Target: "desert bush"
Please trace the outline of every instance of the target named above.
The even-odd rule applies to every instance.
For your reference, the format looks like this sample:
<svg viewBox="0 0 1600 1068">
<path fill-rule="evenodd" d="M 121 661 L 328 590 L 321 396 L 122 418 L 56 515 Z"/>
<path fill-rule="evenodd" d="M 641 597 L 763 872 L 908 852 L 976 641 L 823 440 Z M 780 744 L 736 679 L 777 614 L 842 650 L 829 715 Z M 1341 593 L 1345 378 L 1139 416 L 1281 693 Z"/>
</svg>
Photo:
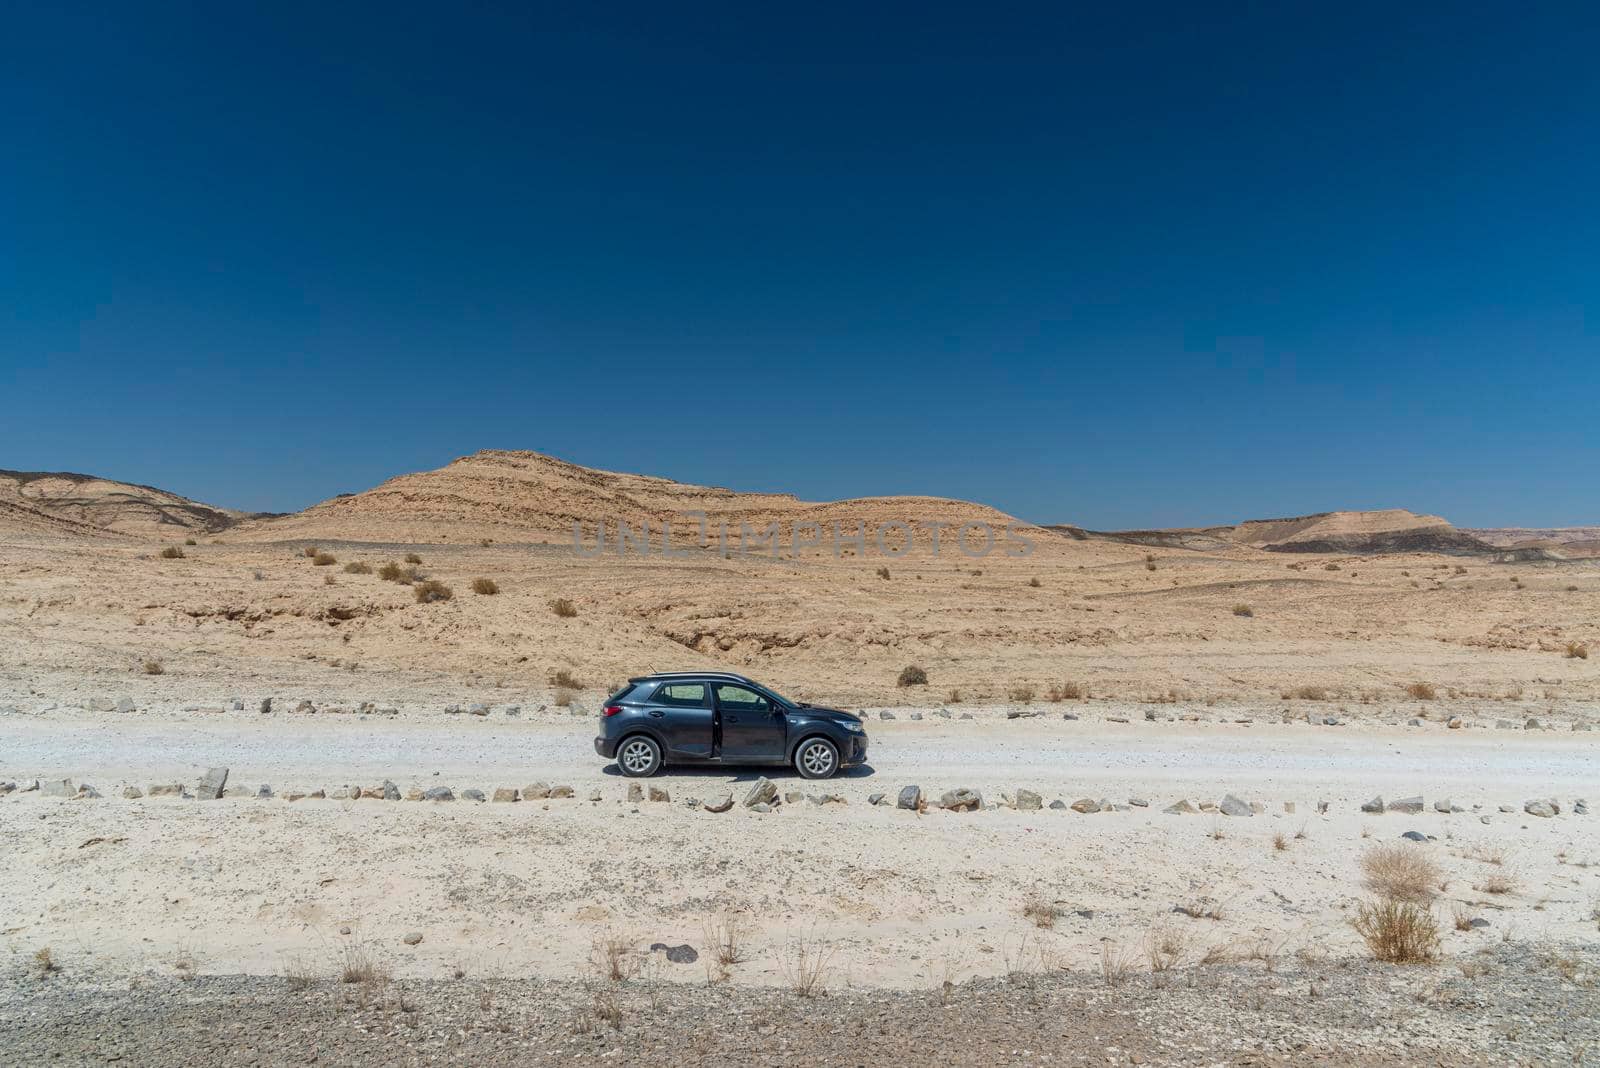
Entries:
<svg viewBox="0 0 1600 1068">
<path fill-rule="evenodd" d="M 555 690 L 553 698 L 553 703 L 558 707 L 564 708 L 569 707 L 575 695 L 572 690 L 563 687 Z"/>
<path fill-rule="evenodd" d="M 1421 963 L 1436 960 L 1439 954 L 1439 930 L 1437 922 L 1429 908 L 1411 901 L 1383 900 L 1376 903 L 1363 903 L 1351 924 L 1365 942 L 1375 959 L 1390 963 Z"/>
<path fill-rule="evenodd" d="M 302 991 L 310 988 L 315 983 L 315 974 L 310 964 L 302 957 L 292 957 L 285 962 L 283 977 L 287 988 L 292 991 Z"/>
<path fill-rule="evenodd" d="M 897 678 L 897 687 L 907 687 L 915 685 L 926 685 L 928 681 L 927 673 L 922 667 L 915 665 L 909 665 L 902 669 Z"/>
<path fill-rule="evenodd" d="M 1572 659 L 1580 659 L 1587 660 L 1589 653 L 1588 645 L 1573 641 L 1568 641 L 1565 647 L 1565 657 Z"/>
<path fill-rule="evenodd" d="M 159 661 L 153 660 L 145 660 L 142 666 L 143 673 L 150 675 L 160 675 L 164 674 L 164 667 Z"/>
<path fill-rule="evenodd" d="M 1032 922 L 1037 928 L 1046 929 L 1054 928 L 1058 913 L 1054 904 L 1040 896 L 1035 895 L 1025 901 L 1022 910 L 1023 916 Z"/>
<path fill-rule="evenodd" d="M 495 595 L 499 593 L 499 589 L 496 583 L 492 579 L 481 577 L 474 579 L 471 584 L 471 588 L 474 593 L 481 595 Z"/>
<path fill-rule="evenodd" d="M 583 683 L 569 671 L 563 668 L 552 673 L 548 679 L 550 685 L 575 690 L 583 690 Z"/>
<path fill-rule="evenodd" d="M 378 572 L 378 576 L 385 581 L 398 582 L 402 576 L 402 569 L 398 564 L 391 562 L 387 562 L 379 567 Z"/>
<path fill-rule="evenodd" d="M 54 961 L 50 947 L 44 946 L 35 951 L 32 957 L 32 966 L 36 973 L 41 977 L 60 970 L 59 964 Z"/>
<path fill-rule="evenodd" d="M 1153 572 L 1157 570 L 1157 564 L 1153 561 L 1147 561 L 1145 565 L 1145 570 Z"/>
<path fill-rule="evenodd" d="M 320 551 L 318 547 L 314 546 L 307 546 L 303 551 L 303 555 L 308 558 L 313 558 L 317 556 Z"/>
<path fill-rule="evenodd" d="M 1160 973 L 1169 971 L 1180 963 L 1189 948 L 1189 937 L 1187 932 L 1181 928 L 1163 923 L 1150 929 L 1146 936 L 1145 951 L 1152 973 Z"/>
<path fill-rule="evenodd" d="M 1079 683 L 1071 681 L 1053 683 L 1048 689 L 1046 695 L 1048 700 L 1053 703 L 1058 703 L 1065 700 L 1076 700 L 1085 699 L 1087 695 L 1085 690 Z"/>
<path fill-rule="evenodd" d="M 1302 685 L 1287 692 L 1284 697 L 1313 701 L 1325 701 L 1329 699 L 1329 692 L 1325 687 L 1314 685 Z"/>
<path fill-rule="evenodd" d="M 324 552 L 318 552 L 313 559 L 313 566 L 330 566 L 338 562 L 332 554 Z"/>
<path fill-rule="evenodd" d="M 368 564 L 359 561 L 346 564 L 343 570 L 347 573 L 352 574 L 372 574 L 373 568 Z"/>
<path fill-rule="evenodd" d="M 613 982 L 625 981 L 637 973 L 639 965 L 638 955 L 630 938 L 607 931 L 604 935 L 593 939 L 591 946 L 591 963 L 601 978 Z"/>
<path fill-rule="evenodd" d="M 1383 898 L 1404 902 L 1430 902 L 1437 889 L 1444 881 L 1444 872 L 1421 847 L 1407 843 L 1393 843 L 1370 848 L 1361 858 L 1360 864 L 1367 887 Z"/>
<path fill-rule="evenodd" d="M 428 580 L 415 584 L 414 589 L 414 596 L 416 601 L 423 604 L 452 599 L 453 592 L 448 586 L 437 580 Z"/>
<path fill-rule="evenodd" d="M 834 947 L 822 941 L 798 937 L 791 944 L 784 961 L 784 969 L 791 991 L 801 997 L 808 998 L 824 993 L 828 971 L 835 951 Z"/>
<path fill-rule="evenodd" d="M 337 581 L 332 574 L 324 574 L 324 584 L 327 586 L 332 586 L 337 585 Z"/>
<path fill-rule="evenodd" d="M 185 558 L 185 554 L 182 548 L 175 546 L 168 546 L 161 551 L 160 556 L 165 559 L 181 559 Z"/>
<path fill-rule="evenodd" d="M 1134 964 L 1134 958 L 1132 953 L 1120 946 L 1116 946 L 1109 942 L 1102 943 L 1101 970 L 1102 979 L 1108 987 L 1119 987 L 1132 975 Z"/>
<path fill-rule="evenodd" d="M 488 547 L 494 543 L 492 538 L 485 537 L 479 539 L 479 543 L 480 547 Z"/>
<path fill-rule="evenodd" d="M 1009 699 L 1016 703 L 1026 704 L 1033 701 L 1036 691 L 1032 685 L 1024 683 L 1013 686 L 1008 692 Z"/>
<path fill-rule="evenodd" d="M 961 703 L 963 699 L 963 695 L 961 690 L 957 688 L 951 688 L 947 694 L 947 703 L 953 704 L 957 704 Z"/>
<path fill-rule="evenodd" d="M 196 546 L 197 542 L 195 538 L 186 538 L 184 544 L 187 546 Z"/>
<path fill-rule="evenodd" d="M 1434 700 L 1437 696 L 1436 688 L 1432 684 L 1420 681 L 1409 684 L 1404 688 L 1407 695 L 1416 700 Z"/>
<path fill-rule="evenodd" d="M 891 578 L 890 570 L 885 566 L 880 566 L 875 573 L 880 579 L 887 580 Z"/>
<path fill-rule="evenodd" d="M 1341 567 L 1336 563 L 1329 562 L 1325 564 L 1323 570 L 1332 572 L 1340 571 Z"/>
<path fill-rule="evenodd" d="M 1239 603 L 1232 606 L 1232 614 L 1235 616 L 1248 618 L 1253 617 L 1253 610 L 1249 604 Z"/>
<path fill-rule="evenodd" d="M 720 965 L 726 967 L 746 960 L 746 949 L 744 945 L 745 926 L 735 914 L 725 912 L 715 917 L 709 918 L 703 923 L 704 947 L 709 955 Z"/>
<path fill-rule="evenodd" d="M 553 613 L 561 618 L 572 618 L 578 616 L 578 609 L 572 601 L 566 598 L 555 598 L 550 601 L 549 605 Z"/>
<path fill-rule="evenodd" d="M 350 984 L 377 985 L 386 982 L 389 977 L 388 970 L 380 964 L 368 947 L 359 943 L 352 943 L 344 946 L 341 957 L 340 972 L 341 983 Z"/>
<path fill-rule="evenodd" d="M 1032 588 L 1042 588 L 1042 582 L 1036 577 L 1031 577 L 1028 581 L 1027 585 Z"/>
<path fill-rule="evenodd" d="M 407 553 L 404 558 L 405 563 L 413 565 L 421 565 L 423 562 L 422 558 L 418 555 L 414 553 Z"/>
<path fill-rule="evenodd" d="M 1289 840 L 1287 835 L 1282 832 L 1276 832 L 1272 838 L 1272 844 L 1275 851 L 1287 851 L 1289 847 Z"/>
<path fill-rule="evenodd" d="M 1518 879 L 1514 872 L 1501 866 L 1496 870 L 1489 873 L 1476 887 L 1481 892 L 1493 895 L 1503 895 L 1515 892 L 1519 884 Z"/>
</svg>

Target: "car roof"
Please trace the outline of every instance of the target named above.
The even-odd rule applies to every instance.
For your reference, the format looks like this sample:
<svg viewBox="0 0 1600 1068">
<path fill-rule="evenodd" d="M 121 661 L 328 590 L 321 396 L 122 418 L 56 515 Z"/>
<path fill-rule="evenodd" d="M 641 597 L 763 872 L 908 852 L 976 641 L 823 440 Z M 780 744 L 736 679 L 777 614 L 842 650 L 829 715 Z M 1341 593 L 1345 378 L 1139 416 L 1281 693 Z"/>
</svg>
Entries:
<svg viewBox="0 0 1600 1068">
<path fill-rule="evenodd" d="M 754 680 L 742 675 L 730 672 L 708 671 L 679 671 L 675 672 L 659 672 L 630 679 L 630 683 L 640 683 L 652 681 L 662 681 L 674 679 L 723 679 L 758 685 Z"/>
</svg>

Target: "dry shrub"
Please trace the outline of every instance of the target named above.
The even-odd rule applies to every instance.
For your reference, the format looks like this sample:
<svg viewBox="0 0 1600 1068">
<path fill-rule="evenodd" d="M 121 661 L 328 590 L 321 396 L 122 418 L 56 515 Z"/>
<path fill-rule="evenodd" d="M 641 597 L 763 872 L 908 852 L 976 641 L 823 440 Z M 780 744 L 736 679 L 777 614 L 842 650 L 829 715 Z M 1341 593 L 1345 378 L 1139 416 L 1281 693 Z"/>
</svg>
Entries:
<svg viewBox="0 0 1600 1068">
<path fill-rule="evenodd" d="M 614 982 L 626 981 L 638 972 L 639 960 L 631 939 L 608 930 L 605 934 L 594 939 L 591 945 L 591 963 L 601 978 Z"/>
<path fill-rule="evenodd" d="M 1218 899 L 1208 896 L 1201 896 L 1192 901 L 1175 906 L 1177 911 L 1194 919 L 1207 919 L 1219 921 L 1223 918 L 1224 912 L 1223 905 Z"/>
<path fill-rule="evenodd" d="M 1134 966 L 1134 953 L 1120 946 L 1107 942 L 1102 943 L 1101 970 L 1102 979 L 1108 987 L 1118 987 L 1125 983 L 1132 973 Z"/>
<path fill-rule="evenodd" d="M 1405 687 L 1406 694 L 1415 700 L 1434 700 L 1437 696 L 1437 690 L 1432 684 L 1418 681 L 1410 684 Z"/>
<path fill-rule="evenodd" d="M 332 574 L 325 574 L 324 579 L 324 584 L 327 586 L 332 586 L 337 585 L 337 581 Z"/>
<path fill-rule="evenodd" d="M 947 695 L 947 703 L 954 704 L 962 703 L 963 697 L 961 690 L 957 689 L 951 689 Z"/>
<path fill-rule="evenodd" d="M 480 538 L 478 543 L 480 547 L 488 547 L 493 544 L 493 538 L 483 537 L 485 538 Z"/>
<path fill-rule="evenodd" d="M 1180 928 L 1162 924 L 1151 928 L 1146 937 L 1145 951 L 1152 973 L 1160 973 L 1170 970 L 1179 964 L 1188 950 L 1189 934 Z"/>
<path fill-rule="evenodd" d="M 1023 905 L 1022 912 L 1023 916 L 1033 922 L 1036 927 L 1043 929 L 1049 929 L 1054 927 L 1058 913 L 1053 903 L 1046 900 L 1041 897 L 1035 896 L 1029 898 Z"/>
<path fill-rule="evenodd" d="M 313 559 L 313 565 L 319 567 L 326 566 L 330 566 L 338 562 L 332 554 L 324 552 L 318 552 Z"/>
<path fill-rule="evenodd" d="M 1153 561 L 1148 561 L 1145 565 L 1146 570 L 1153 572 L 1157 570 L 1157 564 Z"/>
<path fill-rule="evenodd" d="M 1329 691 L 1324 687 L 1316 685 L 1304 685 L 1295 688 L 1288 692 L 1284 697 L 1313 701 L 1324 701 L 1329 699 Z"/>
<path fill-rule="evenodd" d="M 283 975 L 287 988 L 292 991 L 302 991 L 311 987 L 315 981 L 315 974 L 310 964 L 302 957 L 292 957 L 286 961 Z"/>
<path fill-rule="evenodd" d="M 1087 694 L 1083 686 L 1075 682 L 1069 681 L 1060 683 L 1052 684 L 1047 691 L 1047 699 L 1054 704 L 1066 700 L 1074 700 L 1085 699 Z"/>
<path fill-rule="evenodd" d="M 380 578 L 385 581 L 397 582 L 401 579 L 403 572 L 401 567 L 397 564 L 392 562 L 388 562 L 380 566 L 377 573 Z"/>
<path fill-rule="evenodd" d="M 181 559 L 185 558 L 185 554 L 182 548 L 175 546 L 168 546 L 161 551 L 160 556 L 165 559 Z"/>
<path fill-rule="evenodd" d="M 422 558 L 418 555 L 414 553 L 408 553 L 404 558 L 405 563 L 413 565 L 421 565 L 423 562 Z"/>
<path fill-rule="evenodd" d="M 566 598 L 555 598 L 550 601 L 549 605 L 553 613 L 560 618 L 572 618 L 578 616 L 578 609 L 572 601 Z"/>
<path fill-rule="evenodd" d="M 1514 872 L 1501 868 L 1490 873 L 1475 887 L 1481 892 L 1493 895 L 1502 895 L 1514 893 L 1519 885 L 1519 881 Z"/>
<path fill-rule="evenodd" d="M 928 681 L 927 673 L 922 667 L 915 665 L 909 665 L 902 669 L 897 678 L 897 687 L 907 687 L 915 685 L 926 685 Z"/>
<path fill-rule="evenodd" d="M 142 665 L 142 672 L 148 675 L 160 675 L 164 674 L 164 667 L 159 661 L 153 660 L 146 660 Z"/>
<path fill-rule="evenodd" d="M 359 561 L 346 564 L 343 570 L 345 573 L 354 574 L 372 574 L 373 568 L 368 564 Z"/>
<path fill-rule="evenodd" d="M 379 985 L 388 981 L 389 977 L 388 970 L 380 964 L 367 946 L 359 943 L 351 943 L 343 947 L 340 969 L 340 981 L 346 984 Z"/>
<path fill-rule="evenodd" d="M 1232 614 L 1235 616 L 1248 618 L 1253 617 L 1253 610 L 1249 604 L 1239 603 L 1232 606 Z"/>
<path fill-rule="evenodd" d="M 1287 851 L 1289 847 L 1289 840 L 1286 834 L 1282 832 L 1276 832 L 1272 838 L 1272 844 L 1275 851 Z"/>
<path fill-rule="evenodd" d="M 1439 927 L 1430 909 L 1411 901 L 1383 900 L 1376 903 L 1363 903 L 1351 925 L 1364 940 L 1375 959 L 1390 963 L 1418 963 L 1435 961 L 1439 954 Z"/>
<path fill-rule="evenodd" d="M 1453 910 L 1453 926 L 1458 931 L 1469 931 L 1473 929 L 1472 921 L 1475 917 L 1474 913 L 1460 905 L 1456 905 Z"/>
<path fill-rule="evenodd" d="M 880 566 L 875 573 L 881 579 L 886 580 L 890 580 L 891 576 L 890 570 L 885 566 Z"/>
<path fill-rule="evenodd" d="M 59 964 L 54 961 L 50 947 L 46 946 L 40 948 L 33 953 L 32 964 L 33 968 L 40 977 L 45 976 L 60 970 Z"/>
<path fill-rule="evenodd" d="M 1325 564 L 1323 570 L 1332 572 L 1339 571 L 1341 570 L 1340 565 L 1332 562 Z"/>
<path fill-rule="evenodd" d="M 1042 582 L 1036 577 L 1031 577 L 1027 584 L 1031 588 L 1042 588 Z"/>
<path fill-rule="evenodd" d="M 1008 693 L 1010 700 L 1016 703 L 1026 704 L 1032 702 L 1035 696 L 1035 690 L 1031 684 L 1019 684 L 1011 688 Z"/>
<path fill-rule="evenodd" d="M 548 679 L 549 685 L 576 690 L 583 690 L 583 683 L 569 671 L 563 668 L 552 673 Z"/>
<path fill-rule="evenodd" d="M 192 547 L 197 545 L 197 540 L 191 537 L 190 538 L 186 538 L 184 544 Z"/>
<path fill-rule="evenodd" d="M 721 966 L 727 967 L 747 960 L 744 942 L 745 929 L 743 921 L 732 913 L 724 912 L 715 917 L 707 918 L 703 924 L 704 947 L 709 955 Z"/>
<path fill-rule="evenodd" d="M 437 580 L 428 580 L 416 584 L 413 589 L 416 602 L 424 604 L 440 601 L 450 600 L 454 593 L 448 586 Z"/>
<path fill-rule="evenodd" d="M 555 692 L 553 698 L 553 703 L 558 707 L 564 708 L 569 707 L 575 695 L 570 689 L 562 688 L 558 688 Z"/>
<path fill-rule="evenodd" d="M 791 944 L 784 960 L 784 970 L 791 991 L 800 997 L 809 998 L 825 992 L 827 977 L 836 948 L 822 940 L 797 937 Z"/>
<path fill-rule="evenodd" d="M 1565 646 L 1565 657 L 1572 659 L 1580 659 L 1587 660 L 1589 653 L 1588 645 L 1573 641 L 1568 641 Z"/>
<path fill-rule="evenodd" d="M 1429 902 L 1444 879 L 1444 873 L 1421 847 L 1407 843 L 1393 843 L 1370 848 L 1362 857 L 1360 863 L 1366 886 L 1381 897 L 1403 902 Z"/>
<path fill-rule="evenodd" d="M 495 595 L 499 593 L 499 586 L 491 579 L 483 577 L 472 579 L 471 588 L 475 594 L 484 595 Z"/>
<path fill-rule="evenodd" d="M 313 558 L 317 556 L 320 551 L 318 547 L 314 546 L 307 546 L 303 551 L 303 555 L 308 558 Z"/>
</svg>

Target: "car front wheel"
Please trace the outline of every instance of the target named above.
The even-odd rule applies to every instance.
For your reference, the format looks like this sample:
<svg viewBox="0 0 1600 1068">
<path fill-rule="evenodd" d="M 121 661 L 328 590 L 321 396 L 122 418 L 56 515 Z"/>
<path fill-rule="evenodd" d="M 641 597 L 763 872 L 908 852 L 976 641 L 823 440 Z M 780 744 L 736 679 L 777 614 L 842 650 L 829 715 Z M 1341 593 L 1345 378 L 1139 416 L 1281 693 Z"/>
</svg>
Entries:
<svg viewBox="0 0 1600 1068">
<path fill-rule="evenodd" d="M 617 751 L 617 762 L 624 775 L 631 777 L 647 777 L 656 773 L 661 765 L 661 749 L 653 739 L 642 735 L 628 738 Z"/>
<path fill-rule="evenodd" d="M 814 738 L 803 743 L 797 752 L 795 758 L 795 766 L 802 776 L 809 779 L 823 779 L 831 777 L 838 770 L 838 755 L 836 747 L 826 739 Z"/>
</svg>

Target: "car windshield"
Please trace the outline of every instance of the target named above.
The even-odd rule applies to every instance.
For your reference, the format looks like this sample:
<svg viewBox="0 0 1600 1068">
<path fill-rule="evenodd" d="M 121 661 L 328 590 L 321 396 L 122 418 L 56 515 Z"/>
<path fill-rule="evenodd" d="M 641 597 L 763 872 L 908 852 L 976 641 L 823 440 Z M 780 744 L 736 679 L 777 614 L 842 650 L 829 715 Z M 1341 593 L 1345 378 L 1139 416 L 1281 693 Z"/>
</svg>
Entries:
<svg viewBox="0 0 1600 1068">
<path fill-rule="evenodd" d="M 778 702 L 783 705 L 791 707 L 798 707 L 803 702 L 796 702 L 785 697 L 769 687 L 762 686 L 761 690 Z"/>
</svg>

